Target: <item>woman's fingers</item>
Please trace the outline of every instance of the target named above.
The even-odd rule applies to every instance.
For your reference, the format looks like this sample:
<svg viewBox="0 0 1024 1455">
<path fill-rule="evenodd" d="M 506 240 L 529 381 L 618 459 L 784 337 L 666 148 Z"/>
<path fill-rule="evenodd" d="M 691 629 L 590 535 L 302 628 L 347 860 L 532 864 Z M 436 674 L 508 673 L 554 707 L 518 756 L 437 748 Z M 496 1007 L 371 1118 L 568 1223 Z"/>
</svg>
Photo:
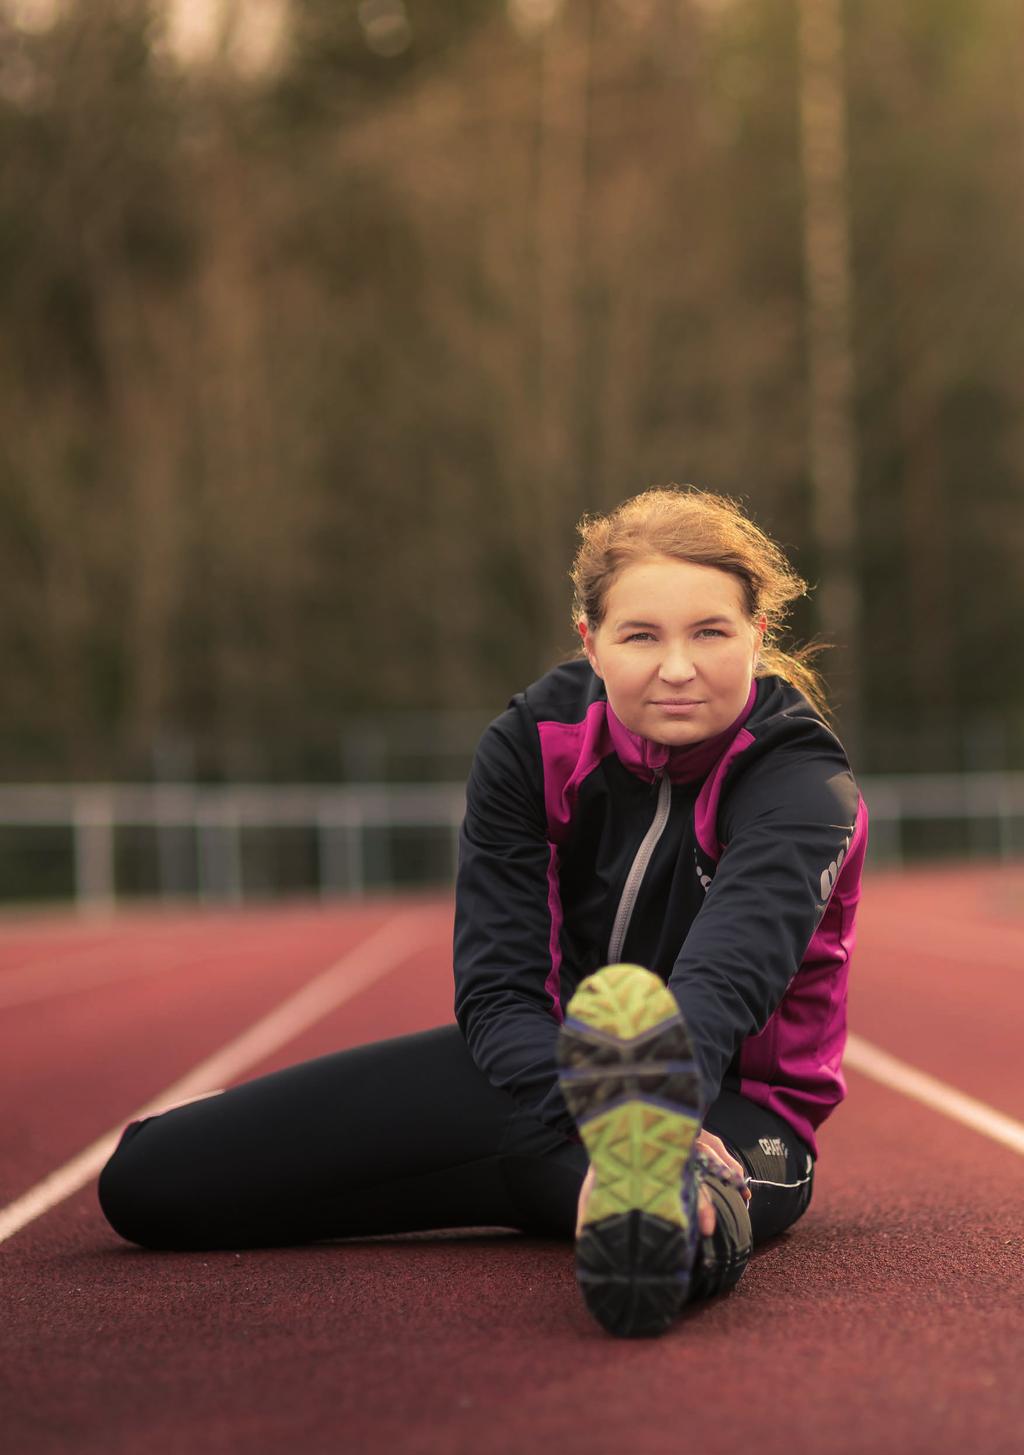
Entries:
<svg viewBox="0 0 1024 1455">
<path fill-rule="evenodd" d="M 711 1133 L 702 1130 L 695 1143 L 699 1158 L 706 1168 L 741 1191 L 745 1201 L 750 1202 L 751 1192 L 746 1182 L 746 1174 L 742 1163 L 733 1155 L 720 1138 Z M 716 1224 L 716 1216 L 710 1192 L 702 1180 L 699 1184 L 697 1208 L 698 1226 L 702 1236 L 709 1237 L 713 1235 Z"/>
<path fill-rule="evenodd" d="M 578 1202 L 578 1207 L 575 1234 L 578 1238 L 581 1231 L 586 1209 L 587 1202 L 594 1182 L 594 1169 L 592 1164 L 588 1169 L 581 1187 Z"/>
<path fill-rule="evenodd" d="M 740 1189 L 746 1201 L 750 1200 L 750 1189 L 746 1185 L 743 1165 L 716 1135 L 702 1130 L 695 1144 L 706 1166 L 726 1181 Z M 699 1182 L 697 1209 L 698 1226 L 702 1236 L 712 1237 L 716 1224 L 716 1215 L 709 1191 L 703 1183 Z M 587 1203 L 595 1180 L 594 1168 L 590 1165 L 582 1183 L 579 1195 L 576 1225 L 576 1237 L 580 1235 L 585 1215 Z"/>
<path fill-rule="evenodd" d="M 751 1194 L 750 1189 L 746 1184 L 745 1170 L 742 1163 L 732 1154 L 719 1137 L 702 1130 L 695 1145 L 709 1167 L 741 1191 L 746 1202 L 750 1201 Z"/>
<path fill-rule="evenodd" d="M 716 1224 L 716 1214 L 711 1200 L 710 1193 L 702 1182 L 699 1186 L 697 1210 L 699 1230 L 702 1236 L 707 1237 L 713 1236 Z"/>
</svg>

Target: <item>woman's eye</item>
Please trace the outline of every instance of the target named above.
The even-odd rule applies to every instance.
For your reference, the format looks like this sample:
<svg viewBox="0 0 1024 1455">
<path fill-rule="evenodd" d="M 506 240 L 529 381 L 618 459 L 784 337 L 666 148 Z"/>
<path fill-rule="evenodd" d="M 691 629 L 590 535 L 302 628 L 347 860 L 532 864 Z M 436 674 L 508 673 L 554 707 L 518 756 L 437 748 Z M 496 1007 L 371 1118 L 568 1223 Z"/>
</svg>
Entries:
<svg viewBox="0 0 1024 1455">
<path fill-rule="evenodd" d="M 627 643 L 637 641 L 651 641 L 656 640 L 651 632 L 634 632 L 622 640 Z M 727 634 L 720 629 L 712 628 L 702 628 L 697 633 L 698 639 L 712 637 L 723 637 Z"/>
</svg>

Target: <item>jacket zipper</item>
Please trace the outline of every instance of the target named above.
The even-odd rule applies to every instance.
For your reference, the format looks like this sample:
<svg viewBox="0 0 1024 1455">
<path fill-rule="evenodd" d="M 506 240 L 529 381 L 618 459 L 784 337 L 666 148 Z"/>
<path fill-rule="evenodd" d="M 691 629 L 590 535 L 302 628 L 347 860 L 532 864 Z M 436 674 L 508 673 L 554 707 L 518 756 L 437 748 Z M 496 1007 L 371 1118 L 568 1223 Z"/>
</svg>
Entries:
<svg viewBox="0 0 1024 1455">
<path fill-rule="evenodd" d="M 641 885 L 657 844 L 667 824 L 671 805 L 671 783 L 667 773 L 662 773 L 660 777 L 658 799 L 653 820 L 639 847 L 626 879 L 614 921 L 608 945 L 607 962 L 613 964 L 619 961 Z"/>
</svg>

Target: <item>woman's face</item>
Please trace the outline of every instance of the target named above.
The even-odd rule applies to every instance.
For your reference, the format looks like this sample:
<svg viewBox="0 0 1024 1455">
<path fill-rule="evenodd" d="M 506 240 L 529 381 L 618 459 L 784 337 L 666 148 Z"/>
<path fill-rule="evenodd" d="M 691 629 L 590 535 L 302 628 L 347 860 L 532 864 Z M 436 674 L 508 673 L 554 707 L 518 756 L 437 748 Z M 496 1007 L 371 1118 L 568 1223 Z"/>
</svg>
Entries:
<svg viewBox="0 0 1024 1455">
<path fill-rule="evenodd" d="M 610 706 L 625 727 L 646 738 L 670 746 L 685 746 L 717 735 L 738 717 L 746 703 L 765 626 L 764 618 L 753 624 L 745 613 L 741 582 L 729 572 L 660 555 L 622 568 L 607 593 L 604 620 L 594 633 L 581 620 L 579 628 L 592 668 L 603 679 Z"/>
</svg>

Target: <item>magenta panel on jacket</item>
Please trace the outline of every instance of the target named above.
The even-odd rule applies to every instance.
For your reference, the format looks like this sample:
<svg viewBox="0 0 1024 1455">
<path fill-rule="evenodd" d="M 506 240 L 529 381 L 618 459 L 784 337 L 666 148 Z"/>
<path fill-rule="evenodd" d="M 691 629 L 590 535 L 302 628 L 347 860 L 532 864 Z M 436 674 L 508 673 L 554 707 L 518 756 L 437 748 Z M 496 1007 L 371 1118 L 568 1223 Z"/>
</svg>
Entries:
<svg viewBox="0 0 1024 1455">
<path fill-rule="evenodd" d="M 722 853 L 717 834 L 717 823 L 719 802 L 725 778 L 734 759 L 754 743 L 755 739 L 749 731 L 741 728 L 722 756 L 717 766 L 707 779 L 700 791 L 694 810 L 694 832 L 700 847 L 710 860 L 717 863 Z"/>
<path fill-rule="evenodd" d="M 867 841 L 868 810 L 861 799 L 849 850 L 838 867 L 827 907 L 796 974 L 779 1007 L 759 1034 L 744 1041 L 741 1051 L 741 1094 L 783 1116 L 817 1154 L 815 1129 L 846 1094 L 841 1062 L 846 1038 L 846 1005 L 849 964 L 855 941 L 855 918 Z"/>
<path fill-rule="evenodd" d="M 545 803 L 549 837 L 554 844 L 564 843 L 571 822 L 579 787 L 600 762 L 614 751 L 607 729 L 606 718 L 607 703 L 600 701 L 592 704 L 581 722 L 542 721 L 537 724 L 542 754 Z"/>
</svg>

